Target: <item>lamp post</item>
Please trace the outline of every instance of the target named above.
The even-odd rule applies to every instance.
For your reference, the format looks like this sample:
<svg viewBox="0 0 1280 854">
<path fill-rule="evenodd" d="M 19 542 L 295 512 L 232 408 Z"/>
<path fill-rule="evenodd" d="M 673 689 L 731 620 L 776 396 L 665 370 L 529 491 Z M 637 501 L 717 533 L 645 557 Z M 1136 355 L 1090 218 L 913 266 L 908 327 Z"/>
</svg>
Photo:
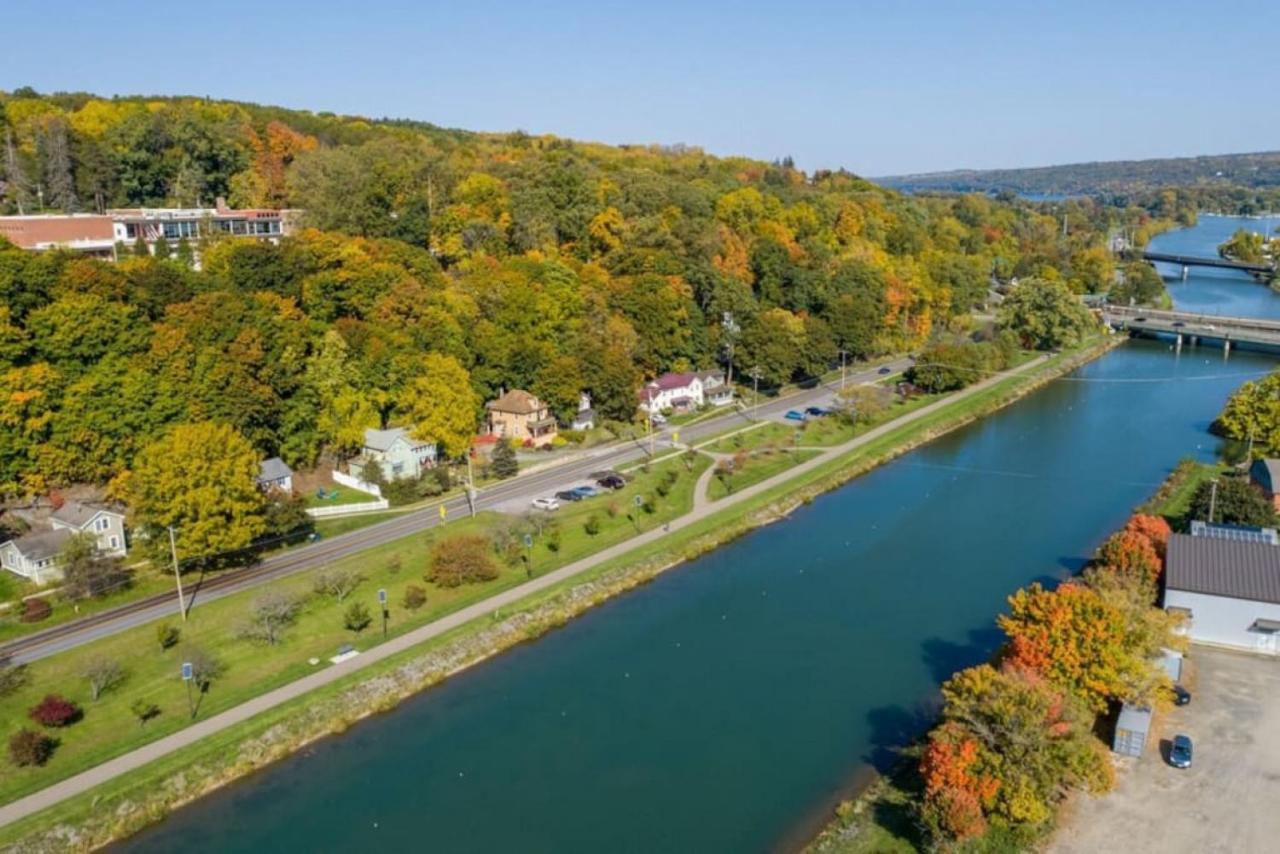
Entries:
<svg viewBox="0 0 1280 854">
<path fill-rule="evenodd" d="M 389 613 L 388 606 L 388 595 L 385 588 L 380 588 L 377 594 L 382 613 L 383 635 L 385 639 L 387 634 Z"/>
<path fill-rule="evenodd" d="M 525 533 L 523 540 L 526 550 L 526 571 L 527 577 L 531 578 L 533 574 L 532 565 L 532 554 L 533 538 L 531 534 Z"/>
</svg>

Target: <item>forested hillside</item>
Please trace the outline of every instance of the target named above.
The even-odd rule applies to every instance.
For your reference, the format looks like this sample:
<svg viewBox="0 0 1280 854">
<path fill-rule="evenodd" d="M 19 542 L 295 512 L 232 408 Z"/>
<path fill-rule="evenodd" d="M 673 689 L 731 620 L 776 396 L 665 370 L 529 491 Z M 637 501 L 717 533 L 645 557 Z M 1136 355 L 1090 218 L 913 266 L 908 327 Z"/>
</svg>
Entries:
<svg viewBox="0 0 1280 854">
<path fill-rule="evenodd" d="M 856 357 L 917 347 L 984 300 L 991 277 L 1061 277 L 1077 291 L 1102 291 L 1113 281 L 1105 227 L 1150 228 L 1152 213 L 1075 203 L 1051 209 L 981 197 L 910 198 L 841 172 L 807 175 L 786 166 L 706 155 L 698 149 L 606 146 L 522 134 L 482 135 L 428 126 L 184 98 L 112 99 L 16 92 L 0 95 L 0 129 L 5 145 L 4 208 L 86 210 L 115 206 L 208 204 L 219 194 L 237 205 L 301 207 L 308 229 L 276 246 L 228 237 L 199 247 L 201 271 L 177 259 L 131 257 L 114 266 L 61 253 L 34 254 L 0 246 L 0 489 L 13 494 L 76 481 L 104 482 L 129 467 L 136 451 L 175 424 L 216 420 L 236 428 L 263 454 L 279 453 L 295 466 L 356 450 L 364 426 L 407 423 L 454 455 L 463 453 L 486 400 L 503 387 L 528 387 L 567 416 L 585 389 L 607 419 L 631 420 L 640 380 L 666 370 L 734 364 L 736 375 L 757 366 L 765 387 L 821 373 L 844 351 Z"/>
<path fill-rule="evenodd" d="M 1206 200 L 1215 200 L 1220 207 L 1232 202 L 1239 204 L 1252 200 L 1267 199 L 1273 206 L 1280 197 L 1280 151 L 1176 158 L 1082 163 L 1023 169 L 966 170 L 883 177 L 875 180 L 883 185 L 901 189 L 970 192 L 1010 192 L 1029 195 L 1090 195 L 1140 197 L 1150 192 L 1173 186 L 1192 187 L 1204 192 Z"/>
</svg>

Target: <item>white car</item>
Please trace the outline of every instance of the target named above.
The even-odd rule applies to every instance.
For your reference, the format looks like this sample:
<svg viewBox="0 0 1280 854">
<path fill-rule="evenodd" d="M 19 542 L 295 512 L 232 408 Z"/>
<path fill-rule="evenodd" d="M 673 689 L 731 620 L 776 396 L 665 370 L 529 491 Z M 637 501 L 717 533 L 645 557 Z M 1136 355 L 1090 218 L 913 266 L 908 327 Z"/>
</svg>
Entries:
<svg viewBox="0 0 1280 854">
<path fill-rule="evenodd" d="M 559 509 L 560 505 L 559 501 L 552 497 L 539 497 L 532 500 L 532 505 L 535 509 L 547 511 L 554 511 Z"/>
</svg>

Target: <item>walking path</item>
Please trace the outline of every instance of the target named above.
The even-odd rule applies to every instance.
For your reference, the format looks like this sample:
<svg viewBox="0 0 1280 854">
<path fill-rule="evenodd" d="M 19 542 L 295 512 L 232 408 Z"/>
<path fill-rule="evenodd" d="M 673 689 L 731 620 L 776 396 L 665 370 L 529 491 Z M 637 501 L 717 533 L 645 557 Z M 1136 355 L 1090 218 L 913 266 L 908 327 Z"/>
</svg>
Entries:
<svg viewBox="0 0 1280 854">
<path fill-rule="evenodd" d="M 666 524 L 648 531 L 458 611 L 377 646 L 353 658 L 307 676 L 27 796 L 0 808 L 0 827 L 33 814 L 172 753 L 284 703 L 364 669 L 561 582 L 696 523 L 716 513 L 749 500 L 789 480 L 829 464 L 838 457 L 1007 379 L 1043 365 L 1047 357 L 1041 356 L 1021 366 L 992 377 L 875 428 L 790 469 L 711 504 L 705 497 L 713 467 L 699 478 L 692 511 Z"/>
</svg>

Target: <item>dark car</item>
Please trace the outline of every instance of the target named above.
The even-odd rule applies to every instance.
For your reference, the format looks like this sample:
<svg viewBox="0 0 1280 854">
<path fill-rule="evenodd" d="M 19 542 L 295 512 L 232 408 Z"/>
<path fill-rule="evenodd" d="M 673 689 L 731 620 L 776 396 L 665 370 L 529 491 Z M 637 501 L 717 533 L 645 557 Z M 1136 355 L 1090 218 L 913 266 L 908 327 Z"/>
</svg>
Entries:
<svg viewBox="0 0 1280 854">
<path fill-rule="evenodd" d="M 583 500 L 584 496 L 574 490 L 565 490 L 555 493 L 555 497 L 560 500 L 574 502 Z"/>
<path fill-rule="evenodd" d="M 1187 324 L 1181 321 L 1175 321 L 1171 325 L 1172 327 L 1176 327 L 1178 328 L 1183 327 Z"/>
<path fill-rule="evenodd" d="M 1175 705 L 1182 706 L 1189 704 L 1191 700 L 1192 696 L 1190 692 L 1180 685 L 1176 684 L 1173 687 Z"/>
<path fill-rule="evenodd" d="M 1174 737 L 1169 754 L 1169 764 L 1179 769 L 1186 769 L 1192 767 L 1193 745 L 1189 736 L 1179 734 Z"/>
<path fill-rule="evenodd" d="M 615 473 L 611 473 L 597 479 L 596 483 L 600 486 L 604 488 L 615 490 L 623 488 L 626 484 L 625 478 Z"/>
<path fill-rule="evenodd" d="M 1132 322 L 1139 323 L 1143 323 L 1147 322 L 1147 317 L 1136 317 Z"/>
<path fill-rule="evenodd" d="M 809 406 L 804 411 L 806 415 L 816 417 L 824 417 L 831 414 L 831 410 L 822 407 L 814 406 Z"/>
<path fill-rule="evenodd" d="M 892 373 L 892 368 L 888 366 L 883 366 L 878 370 L 878 374 L 882 375 L 886 375 Z"/>
</svg>

